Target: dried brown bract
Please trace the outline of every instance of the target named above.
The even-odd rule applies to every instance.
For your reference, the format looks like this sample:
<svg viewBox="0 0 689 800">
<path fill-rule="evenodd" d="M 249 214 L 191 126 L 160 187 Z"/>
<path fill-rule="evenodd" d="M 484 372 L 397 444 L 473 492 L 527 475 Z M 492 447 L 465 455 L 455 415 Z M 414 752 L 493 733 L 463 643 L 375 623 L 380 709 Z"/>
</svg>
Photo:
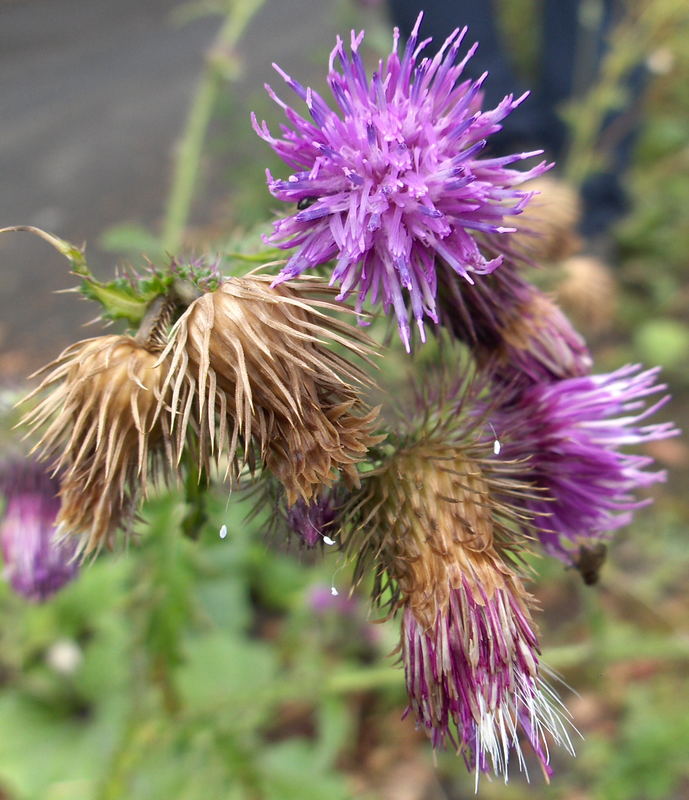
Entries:
<svg viewBox="0 0 689 800">
<path fill-rule="evenodd" d="M 31 396 L 45 396 L 22 421 L 41 437 L 36 447 L 42 458 L 49 460 L 61 478 L 61 506 L 56 522 L 61 533 L 82 537 L 81 550 L 85 555 L 104 545 L 112 546 L 116 529 L 131 522 L 139 498 L 159 473 L 173 463 L 167 418 L 159 412 L 165 401 L 163 386 L 166 370 L 156 364 L 158 357 L 127 336 L 111 335 L 80 341 L 70 346 L 53 362 L 40 371 L 45 377 Z"/>
<path fill-rule="evenodd" d="M 218 290 L 203 295 L 192 304 L 174 326 L 164 356 L 171 358 L 167 383 L 172 389 L 173 426 L 178 456 L 190 438 L 195 440 L 200 468 L 225 465 L 226 474 L 236 476 L 244 463 L 252 469 L 260 459 L 283 483 L 290 506 L 300 497 L 308 502 L 321 485 L 331 485 L 340 470 L 351 484 L 358 482 L 355 466 L 378 439 L 372 432 L 377 412 L 364 408 L 358 386 L 368 381 L 364 372 L 331 347 L 338 344 L 345 352 L 366 358 L 372 352 L 368 339 L 362 332 L 330 315 L 343 309 L 328 298 L 335 294 L 323 282 L 308 279 L 292 281 L 271 289 L 271 276 L 253 274 L 242 278 L 228 278 Z"/>
</svg>

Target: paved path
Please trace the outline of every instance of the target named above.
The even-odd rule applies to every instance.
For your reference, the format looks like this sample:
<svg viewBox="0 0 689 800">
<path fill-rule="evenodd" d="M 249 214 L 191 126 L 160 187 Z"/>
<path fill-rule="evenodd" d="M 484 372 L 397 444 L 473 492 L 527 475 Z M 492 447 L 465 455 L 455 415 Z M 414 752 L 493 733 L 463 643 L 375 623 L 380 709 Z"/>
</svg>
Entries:
<svg viewBox="0 0 689 800">
<path fill-rule="evenodd" d="M 0 0 L 0 226 L 15 224 L 38 225 L 76 242 L 87 241 L 90 262 L 105 276 L 112 270 L 113 257 L 98 250 L 98 236 L 108 227 L 129 218 L 151 226 L 159 222 L 174 143 L 180 131 L 205 50 L 217 29 L 219 18 L 205 18 L 178 28 L 169 19 L 178 2 L 149 0 Z M 80 335 L 96 335 L 97 326 L 80 332 L 80 325 L 94 315 L 93 307 L 52 291 L 72 285 L 63 261 L 43 243 L 25 234 L 0 236 L 0 379 L 21 375 Z M 315 41 L 321 50 L 335 37 L 332 8 L 321 0 L 268 0 L 249 29 L 241 47 L 247 66 L 240 92 L 251 93 L 271 74 L 270 63 L 275 59 L 297 73 L 310 61 Z"/>
</svg>

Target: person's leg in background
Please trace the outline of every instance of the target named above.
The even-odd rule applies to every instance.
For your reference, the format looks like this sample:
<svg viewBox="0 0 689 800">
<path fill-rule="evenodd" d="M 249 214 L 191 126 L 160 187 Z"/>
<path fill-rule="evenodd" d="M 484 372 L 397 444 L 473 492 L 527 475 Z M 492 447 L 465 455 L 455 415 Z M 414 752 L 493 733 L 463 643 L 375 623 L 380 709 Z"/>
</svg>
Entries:
<svg viewBox="0 0 689 800">
<path fill-rule="evenodd" d="M 566 157 L 568 134 L 565 123 L 558 115 L 558 110 L 571 99 L 583 96 L 598 78 L 611 31 L 624 12 L 623 6 L 614 0 L 545 0 L 543 11 L 543 38 L 541 52 L 539 97 L 547 118 L 543 131 L 543 146 L 558 159 Z M 581 188 L 583 210 L 580 231 L 589 240 L 599 239 L 628 211 L 628 201 L 623 186 L 622 179 L 631 162 L 633 147 L 637 137 L 639 121 L 638 107 L 635 102 L 642 94 L 646 81 L 646 69 L 640 64 L 628 76 L 626 88 L 630 98 L 627 107 L 608 115 L 604 121 L 600 135 L 606 163 L 604 169 L 587 177 Z"/>
<path fill-rule="evenodd" d="M 574 97 L 581 96 L 597 78 L 609 34 L 623 9 L 618 0 L 543 0 L 539 84 L 532 95 L 504 121 L 504 130 L 490 140 L 492 149 L 501 154 L 542 147 L 548 157 L 558 161 L 566 157 L 568 138 L 567 126 L 559 115 L 560 108 Z M 467 65 L 467 75 L 475 79 L 485 71 L 490 74 L 485 86 L 485 107 L 493 107 L 507 94 L 520 94 L 522 89 L 509 53 L 497 27 L 494 3 L 489 0 L 388 0 L 392 18 L 405 38 L 409 36 L 420 10 L 425 10 L 420 35 L 433 37 L 432 47 L 438 48 L 455 27 L 468 25 L 468 42 L 479 41 L 479 49 Z M 601 134 L 608 162 L 605 169 L 588 177 L 581 188 L 583 210 L 580 231 L 586 238 L 600 238 L 629 209 L 621 178 L 629 165 L 638 127 L 638 115 L 631 103 L 629 108 L 611 114 L 605 121 Z M 645 83 L 645 70 L 640 66 L 629 77 L 628 88 L 631 98 L 639 97 Z"/>
<path fill-rule="evenodd" d="M 393 23 L 400 29 L 403 39 L 408 39 L 420 11 L 424 12 L 420 33 L 421 39 L 431 36 L 433 40 L 428 51 L 436 51 L 455 28 L 468 26 L 467 48 L 476 41 L 480 44 L 465 68 L 467 76 L 476 79 L 484 72 L 488 72 L 489 76 L 484 85 L 484 108 L 493 108 L 508 94 L 521 95 L 524 89 L 496 23 L 495 7 L 493 0 L 388 0 Z M 543 147 L 540 133 L 543 127 L 545 114 L 541 104 L 536 96 L 531 96 L 506 119 L 503 131 L 491 137 L 489 145 L 493 153 L 504 154 Z"/>
</svg>

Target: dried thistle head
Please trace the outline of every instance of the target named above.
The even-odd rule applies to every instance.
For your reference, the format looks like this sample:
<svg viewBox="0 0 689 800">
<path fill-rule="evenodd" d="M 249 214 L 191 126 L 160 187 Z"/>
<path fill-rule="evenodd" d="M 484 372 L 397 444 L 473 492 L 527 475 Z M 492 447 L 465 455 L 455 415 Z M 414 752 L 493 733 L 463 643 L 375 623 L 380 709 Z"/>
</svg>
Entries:
<svg viewBox="0 0 689 800">
<path fill-rule="evenodd" d="M 54 361 L 37 373 L 45 375 L 40 385 L 29 397 L 42 396 L 40 401 L 22 420 L 40 438 L 36 447 L 42 459 L 49 460 L 61 476 L 60 507 L 55 524 L 61 534 L 82 536 L 81 549 L 85 555 L 104 545 L 111 546 L 117 529 L 131 521 L 139 497 L 159 472 L 172 462 L 167 419 L 159 413 L 165 399 L 163 384 L 166 371 L 156 363 L 158 357 L 129 336 L 111 335 L 80 341 L 70 346 Z"/>
<path fill-rule="evenodd" d="M 511 235 L 510 243 L 515 251 L 538 263 L 545 261 L 556 261 L 564 259 L 581 249 L 582 242 L 577 230 L 581 215 L 581 201 L 575 189 L 563 181 L 548 175 L 542 175 L 528 182 L 524 187 L 535 193 L 531 201 L 514 220 L 518 232 Z"/>
<path fill-rule="evenodd" d="M 600 334 L 610 330 L 614 323 L 618 296 L 616 281 L 609 267 L 595 256 L 579 255 L 567 259 L 562 265 L 563 277 L 556 289 L 557 299 L 576 322 L 592 334 Z"/>
<path fill-rule="evenodd" d="M 340 471 L 352 485 L 358 480 L 355 466 L 378 439 L 372 431 L 377 413 L 364 408 L 357 385 L 368 381 L 364 372 L 332 348 L 334 344 L 365 358 L 371 352 L 367 336 L 325 312 L 341 311 L 342 307 L 323 298 L 335 293 L 321 282 L 306 279 L 271 288 L 271 276 L 251 274 L 243 278 L 228 278 L 218 289 L 197 299 L 174 326 L 164 356 L 169 356 L 171 365 L 166 384 L 172 387 L 173 426 L 179 454 L 191 430 L 196 437 L 200 467 L 207 469 L 225 459 L 227 471 L 235 476 L 244 462 L 252 468 L 259 457 L 284 485 L 289 506 L 300 498 L 309 502 L 321 485 L 331 485 Z"/>
</svg>

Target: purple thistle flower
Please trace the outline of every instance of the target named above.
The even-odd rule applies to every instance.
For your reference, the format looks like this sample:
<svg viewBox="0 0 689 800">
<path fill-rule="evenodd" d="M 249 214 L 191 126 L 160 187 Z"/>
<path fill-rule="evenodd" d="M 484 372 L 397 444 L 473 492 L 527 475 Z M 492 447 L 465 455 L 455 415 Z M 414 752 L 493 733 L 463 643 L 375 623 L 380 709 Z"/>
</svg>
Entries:
<svg viewBox="0 0 689 800">
<path fill-rule="evenodd" d="M 33 602 L 43 602 L 76 576 L 80 566 L 74 561 L 77 545 L 77 540 L 55 542 L 55 519 L 60 507 L 58 481 L 46 473 L 42 467 L 28 460 L 7 462 L 0 468 L 0 490 L 4 496 L 5 506 L 0 526 L 0 545 L 5 566 L 4 574 L 14 590 Z"/>
<path fill-rule="evenodd" d="M 391 613 L 404 610 L 401 645 L 410 709 L 436 747 L 453 746 L 479 774 L 491 769 L 507 776 L 509 752 L 515 751 L 520 767 L 525 768 L 519 737 L 528 740 L 548 775 L 546 737 L 570 749 L 565 713 L 558 711 L 559 701 L 541 678 L 547 669 L 539 664 L 539 647 L 531 614 L 532 600 L 513 566 L 535 533 L 525 504 L 538 493 L 522 476 L 524 465 L 504 458 L 490 418 L 491 410 L 510 398 L 511 388 L 500 384 L 489 398 L 490 376 L 460 369 L 461 384 L 444 384 L 442 374 L 426 397 L 423 420 L 410 420 L 409 427 L 385 453 L 378 467 L 362 475 L 362 485 L 342 511 L 344 551 L 356 561 L 353 577 L 355 585 L 373 573 L 373 601 Z"/>
<path fill-rule="evenodd" d="M 334 544 L 336 513 L 336 503 L 332 492 L 325 491 L 315 501 L 308 503 L 301 498 L 287 510 L 287 522 L 292 531 L 296 533 L 307 548 L 312 548 L 321 542 L 328 544 Z"/>
<path fill-rule="evenodd" d="M 531 500 L 528 504 L 537 517 L 539 537 L 546 552 L 570 564 L 575 563 L 577 547 L 605 539 L 616 529 L 629 523 L 635 510 L 650 503 L 650 499 L 636 500 L 633 492 L 665 480 L 665 471 L 647 471 L 653 461 L 651 457 L 621 452 L 622 447 L 675 436 L 679 433 L 673 423 L 641 424 L 668 401 L 668 395 L 646 408 L 644 399 L 665 390 L 665 385 L 655 383 L 659 368 L 642 371 L 640 365 L 628 365 L 611 373 L 538 384 L 525 390 L 514 403 L 498 415 L 494 422 L 498 431 L 509 428 L 509 433 L 502 437 L 504 458 L 527 459 L 531 479 L 539 486 L 548 490 L 551 500 Z"/>
<path fill-rule="evenodd" d="M 546 734 L 573 754 L 567 728 L 568 718 L 557 697 L 539 675 L 539 645 L 530 617 L 518 595 L 520 583 L 499 580 L 499 588 L 489 589 L 496 584 L 464 575 L 460 586 L 450 592 L 446 608 L 438 612 L 434 626 L 429 629 L 419 622 L 411 609 L 406 607 L 403 619 L 402 650 L 410 710 L 431 737 L 434 748 L 442 747 L 449 743 L 463 755 L 469 769 L 475 769 L 477 784 L 480 773 L 491 770 L 507 779 L 510 753 L 514 749 L 521 770 L 527 771 L 520 743 L 520 736 L 528 740 L 547 778 L 551 776 Z"/>
<path fill-rule="evenodd" d="M 290 88 L 306 103 L 311 119 L 302 117 L 265 86 L 271 97 L 283 108 L 289 124 L 281 126 L 281 138 L 273 138 L 266 124 L 251 116 L 255 130 L 294 171 L 285 181 L 268 176 L 269 191 L 278 199 L 298 205 L 297 212 L 275 222 L 269 241 L 284 249 L 297 248 L 276 280 L 277 284 L 336 258 L 330 282 L 340 284 L 340 300 L 356 291 L 358 311 L 368 298 L 374 305 L 380 297 L 385 311 L 394 308 L 402 341 L 410 351 L 410 310 L 424 340 L 424 316 L 436 322 L 436 258 L 440 258 L 460 277 L 472 284 L 475 276 L 491 273 L 502 261 L 501 254 L 487 260 L 478 247 L 475 234 L 502 234 L 516 230 L 504 218 L 521 212 L 533 193 L 515 187 L 549 169 L 544 162 L 525 172 L 508 166 L 542 152 L 521 153 L 499 158 L 480 158 L 487 137 L 501 129 L 501 121 L 526 98 L 509 95 L 492 110 L 480 111 L 481 90 L 486 74 L 475 81 L 460 79 L 464 67 L 478 45 L 473 45 L 461 61 L 456 59 L 467 28 L 453 32 L 435 56 L 419 58 L 430 39 L 418 42 L 421 14 L 401 56 L 398 52 L 399 30 L 394 30 L 392 52 L 369 79 L 366 75 L 359 50 L 364 34 L 352 34 L 349 53 L 340 38 L 331 54 L 328 80 L 338 111 L 333 111 L 317 92 L 303 86 L 275 66 Z"/>
<path fill-rule="evenodd" d="M 440 272 L 439 308 L 441 312 L 441 324 L 457 338 L 467 344 L 482 365 L 490 364 L 492 375 L 502 383 L 520 386 L 588 375 L 592 366 L 592 358 L 584 341 L 558 306 L 546 295 L 522 278 L 512 263 L 506 263 L 499 271 L 472 286 L 463 287 L 454 280 L 454 275 L 445 267 Z"/>
</svg>

